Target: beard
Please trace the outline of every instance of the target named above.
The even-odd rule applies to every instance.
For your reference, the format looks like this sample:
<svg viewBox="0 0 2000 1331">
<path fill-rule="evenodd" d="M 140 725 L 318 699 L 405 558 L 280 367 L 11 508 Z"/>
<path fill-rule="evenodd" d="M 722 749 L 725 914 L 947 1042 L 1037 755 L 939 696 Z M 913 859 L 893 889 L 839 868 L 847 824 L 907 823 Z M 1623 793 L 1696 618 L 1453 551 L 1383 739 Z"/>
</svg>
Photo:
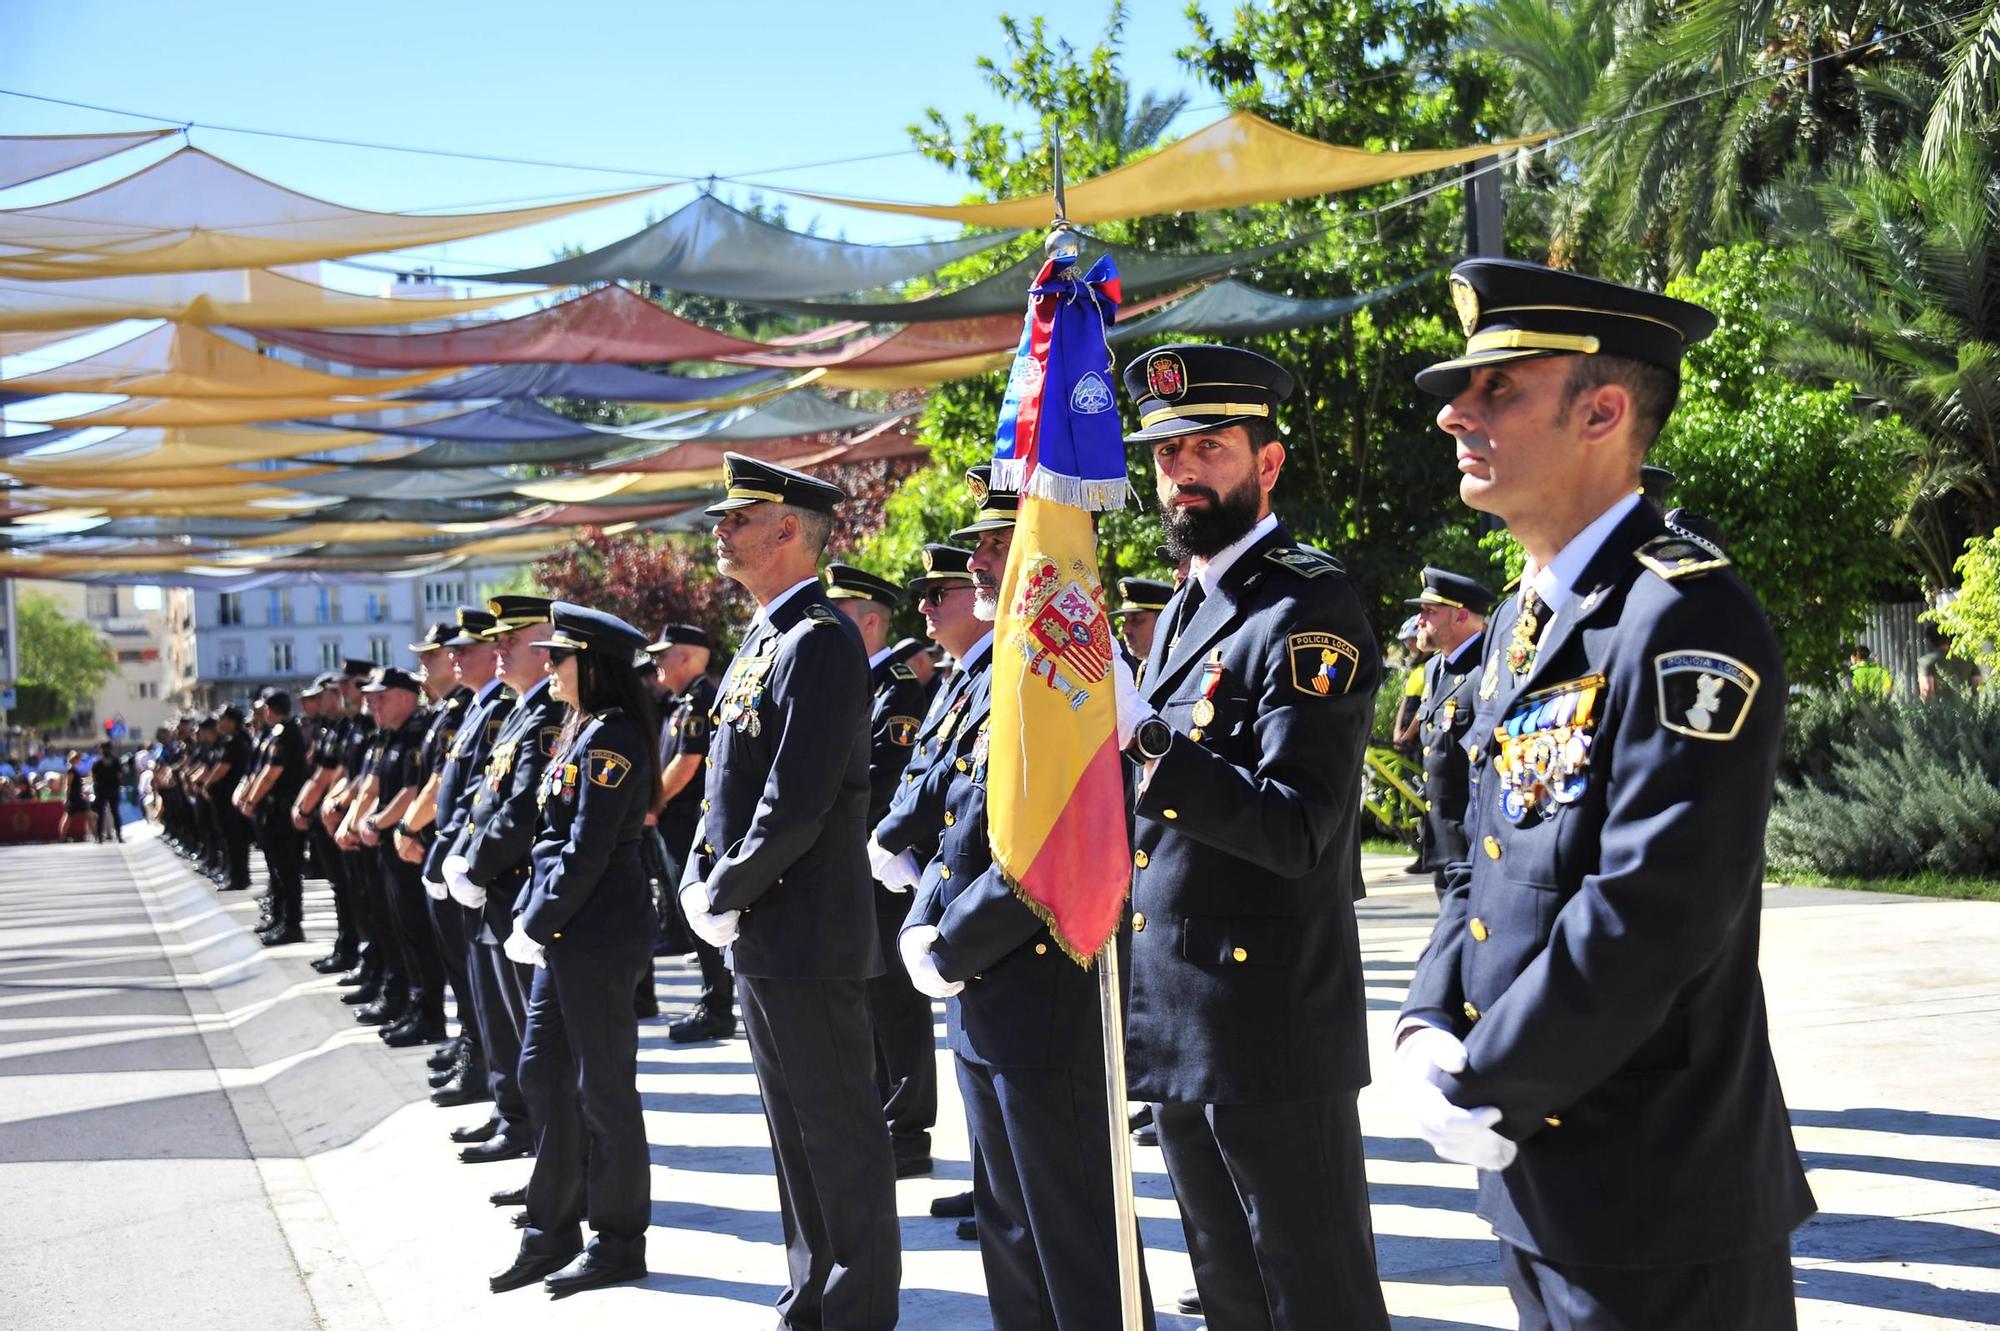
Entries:
<svg viewBox="0 0 2000 1331">
<path fill-rule="evenodd" d="M 974 593 L 973 614 L 975 619 L 983 623 L 996 623 L 999 607 L 997 585 L 989 588 L 975 582 Z"/>
<path fill-rule="evenodd" d="M 1168 560 L 1177 564 L 1192 557 L 1209 558 L 1225 549 L 1251 531 L 1259 520 L 1259 491 L 1254 476 L 1226 495 L 1201 485 L 1176 489 L 1176 495 L 1206 497 L 1210 504 L 1204 509 L 1177 509 L 1170 505 L 1164 505 L 1163 524 Z"/>
</svg>

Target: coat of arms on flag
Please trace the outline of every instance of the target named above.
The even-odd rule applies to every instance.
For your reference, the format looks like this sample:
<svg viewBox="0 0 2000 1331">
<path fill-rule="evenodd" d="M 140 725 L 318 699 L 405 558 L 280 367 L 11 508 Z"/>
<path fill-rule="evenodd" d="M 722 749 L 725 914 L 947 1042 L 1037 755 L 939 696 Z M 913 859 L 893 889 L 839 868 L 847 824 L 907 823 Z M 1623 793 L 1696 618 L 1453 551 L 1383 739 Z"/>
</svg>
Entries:
<svg viewBox="0 0 2000 1331">
<path fill-rule="evenodd" d="M 1052 558 L 1035 552 L 1013 609 L 1012 619 L 1025 628 L 1018 641 L 1028 664 L 1028 671 L 1070 701 L 1072 707 L 1079 707 L 1091 696 L 1080 687 L 1100 683 L 1110 674 L 1114 649 L 1104 595 L 1091 570 L 1081 560 L 1074 560 L 1067 578 Z"/>
</svg>

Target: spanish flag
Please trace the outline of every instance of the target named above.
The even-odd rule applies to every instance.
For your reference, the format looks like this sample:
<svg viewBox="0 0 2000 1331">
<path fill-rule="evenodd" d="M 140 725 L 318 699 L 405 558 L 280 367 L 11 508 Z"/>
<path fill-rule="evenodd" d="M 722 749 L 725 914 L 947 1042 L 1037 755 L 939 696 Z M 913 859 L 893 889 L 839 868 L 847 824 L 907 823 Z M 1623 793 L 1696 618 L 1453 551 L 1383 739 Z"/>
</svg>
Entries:
<svg viewBox="0 0 2000 1331">
<path fill-rule="evenodd" d="M 1115 318 L 1119 292 L 1116 269 L 1107 257 L 1077 278 L 1072 256 L 1050 259 L 1037 279 L 1002 409 L 993 475 L 995 483 L 1019 488 L 1020 505 L 1001 589 L 993 662 L 992 740 L 987 770 L 989 834 L 994 858 L 1017 895 L 1048 924 L 1057 942 L 1071 958 L 1086 967 L 1116 931 L 1131 881 L 1121 757 L 1117 747 L 1113 665 L 1116 650 L 1098 565 L 1093 511 L 1123 506 L 1127 477 L 1106 328 Z"/>
</svg>

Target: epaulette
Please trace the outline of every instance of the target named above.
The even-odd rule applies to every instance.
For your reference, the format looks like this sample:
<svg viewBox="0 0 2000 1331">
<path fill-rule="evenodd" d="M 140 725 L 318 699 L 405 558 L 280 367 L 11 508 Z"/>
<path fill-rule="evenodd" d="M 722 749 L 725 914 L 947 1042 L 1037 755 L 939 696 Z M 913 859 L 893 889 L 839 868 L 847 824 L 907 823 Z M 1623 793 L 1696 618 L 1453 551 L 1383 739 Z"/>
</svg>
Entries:
<svg viewBox="0 0 2000 1331">
<path fill-rule="evenodd" d="M 1517 573 L 1506 582 L 1501 590 L 1503 594 L 1510 594 L 1518 588 L 1522 580 L 1522 575 Z"/>
<path fill-rule="evenodd" d="M 1265 559 L 1305 577 L 1311 578 L 1331 573 L 1344 573 L 1344 566 L 1331 555 L 1308 546 L 1279 547 L 1266 552 Z"/>
<path fill-rule="evenodd" d="M 918 678 L 915 671 L 906 664 L 901 662 L 897 662 L 891 665 L 890 673 L 893 678 L 909 682 L 915 682 Z"/>
<path fill-rule="evenodd" d="M 805 607 L 804 614 L 807 619 L 818 625 L 831 625 L 839 622 L 840 616 L 838 612 L 824 605 L 814 603 Z"/>
<path fill-rule="evenodd" d="M 1731 561 L 1710 545 L 1667 533 L 1656 537 L 1635 551 L 1635 558 L 1648 570 L 1669 581 L 1696 576 L 1729 566 Z"/>
</svg>

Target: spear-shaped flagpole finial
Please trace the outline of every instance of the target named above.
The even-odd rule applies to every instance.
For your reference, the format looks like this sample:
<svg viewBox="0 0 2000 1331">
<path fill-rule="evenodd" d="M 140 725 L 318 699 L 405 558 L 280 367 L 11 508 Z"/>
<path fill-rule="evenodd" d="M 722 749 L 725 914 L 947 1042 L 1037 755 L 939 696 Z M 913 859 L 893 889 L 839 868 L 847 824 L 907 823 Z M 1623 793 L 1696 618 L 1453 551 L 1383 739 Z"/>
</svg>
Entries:
<svg viewBox="0 0 2000 1331">
<path fill-rule="evenodd" d="M 1051 231 L 1045 242 L 1045 255 L 1050 258 L 1063 257 L 1075 258 L 1079 253 L 1081 238 L 1068 222 L 1066 211 L 1066 202 L 1062 155 L 1059 134 L 1052 132 L 1049 139 L 1052 151 L 1054 218 Z"/>
</svg>

